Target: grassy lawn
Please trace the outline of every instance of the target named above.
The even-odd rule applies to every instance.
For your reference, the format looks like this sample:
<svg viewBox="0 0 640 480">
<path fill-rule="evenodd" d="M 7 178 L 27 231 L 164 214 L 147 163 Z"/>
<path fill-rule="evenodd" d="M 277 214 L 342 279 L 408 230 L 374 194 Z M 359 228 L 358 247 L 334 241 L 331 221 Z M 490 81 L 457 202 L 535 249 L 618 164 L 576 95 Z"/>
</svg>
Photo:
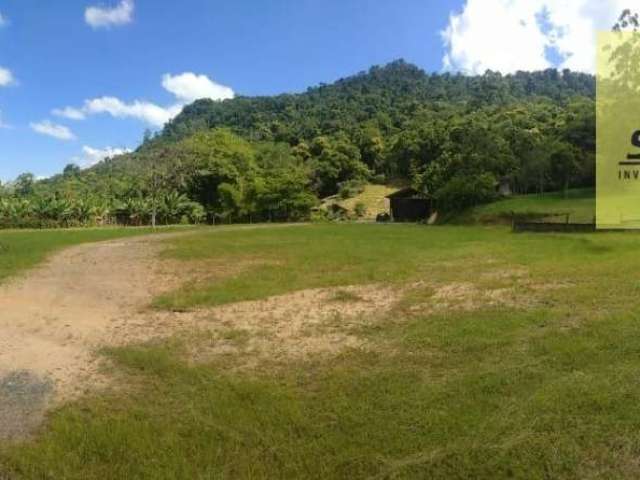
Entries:
<svg viewBox="0 0 640 480">
<path fill-rule="evenodd" d="M 379 283 L 405 288 L 401 298 L 388 312 L 350 322 L 336 318 L 333 327 L 361 337 L 366 347 L 345 349 L 335 356 L 275 359 L 248 369 L 238 367 L 248 350 L 192 361 L 188 337 L 105 351 L 122 381 L 121 387 L 98 397 L 86 398 L 53 412 L 46 428 L 33 440 L 0 448 L 0 465 L 19 478 L 83 479 L 169 478 L 431 478 L 435 479 L 500 478 L 639 478 L 640 441 L 640 324 L 637 320 L 640 236 L 628 233 L 580 235 L 512 234 L 503 228 L 376 225 L 327 225 L 296 228 L 212 231 L 170 240 L 166 255 L 192 266 L 194 261 L 209 268 L 212 275 L 156 301 L 159 307 L 183 309 L 247 300 L 309 288 Z M 443 296 L 442 292 L 457 291 L 463 288 L 466 295 Z M 351 296 L 342 293 L 339 300 L 348 303 Z"/>
<path fill-rule="evenodd" d="M 567 199 L 563 193 L 550 193 L 542 195 L 526 195 L 514 197 L 476 208 L 462 216 L 459 221 L 486 223 L 493 223 L 497 221 L 510 221 L 512 213 L 553 221 L 565 222 L 567 213 L 571 222 L 582 223 L 593 223 L 595 212 L 595 193 L 593 189 L 575 189 L 570 191 Z"/>
<path fill-rule="evenodd" d="M 48 255 L 62 248 L 83 243 L 101 241 L 124 237 L 151 233 L 152 229 L 142 228 L 97 228 L 93 229 L 78 229 L 27 231 L 14 230 L 8 231 L 0 230 L 0 283 L 9 277 L 32 267 L 43 261 Z"/>
<path fill-rule="evenodd" d="M 449 254 L 456 255 L 459 260 L 474 259 L 480 245 L 486 246 L 486 240 L 495 237 L 496 231 L 460 227 L 428 231 L 423 227 L 412 225 L 363 225 L 325 226 L 315 225 L 303 228 L 248 230 L 241 234 L 214 230 L 206 235 L 196 235 L 176 241 L 169 241 L 166 256 L 189 262 L 206 262 L 214 276 L 213 281 L 189 284 L 177 291 L 157 299 L 156 306 L 163 308 L 181 310 L 199 306 L 210 306 L 245 300 L 251 300 L 307 288 L 325 287 L 380 282 L 398 282 L 433 271 L 433 262 L 445 261 Z M 232 271 L 233 275 L 219 278 L 217 272 Z M 449 272 L 450 276 L 459 276 L 454 272 Z M 462 278 L 467 273 L 458 271 Z"/>
</svg>

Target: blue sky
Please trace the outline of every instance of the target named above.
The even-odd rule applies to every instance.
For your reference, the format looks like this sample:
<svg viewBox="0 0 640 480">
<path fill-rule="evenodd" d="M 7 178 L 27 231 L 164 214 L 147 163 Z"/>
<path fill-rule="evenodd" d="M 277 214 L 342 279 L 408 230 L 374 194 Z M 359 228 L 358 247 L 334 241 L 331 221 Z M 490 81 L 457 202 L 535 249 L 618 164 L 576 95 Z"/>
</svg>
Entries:
<svg viewBox="0 0 640 480">
<path fill-rule="evenodd" d="M 448 68 L 474 74 L 489 67 L 503 71 L 563 66 L 589 71 L 588 56 L 581 58 L 576 45 L 584 44 L 586 34 L 568 25 L 577 21 L 591 22 L 587 29 L 590 33 L 603 13 L 584 9 L 605 3 L 614 12 L 617 0 L 425 0 L 0 0 L 0 179 L 7 180 L 26 170 L 42 176 L 56 173 L 71 161 L 87 165 L 108 153 L 137 146 L 146 128 L 156 129 L 186 103 L 197 97 L 225 98 L 234 95 L 261 95 L 303 91 L 309 86 L 339 78 L 401 57 L 431 72 Z M 535 19 L 544 17 L 544 25 L 538 25 Z"/>
</svg>

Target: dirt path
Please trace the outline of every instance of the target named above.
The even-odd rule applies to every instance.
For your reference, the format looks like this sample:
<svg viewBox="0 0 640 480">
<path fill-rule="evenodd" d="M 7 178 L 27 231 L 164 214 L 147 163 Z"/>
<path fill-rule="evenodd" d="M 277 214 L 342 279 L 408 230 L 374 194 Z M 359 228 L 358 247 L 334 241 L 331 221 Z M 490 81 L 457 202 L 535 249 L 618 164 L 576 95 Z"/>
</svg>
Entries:
<svg viewBox="0 0 640 480">
<path fill-rule="evenodd" d="M 100 356 L 96 354 L 100 347 L 123 345 L 171 335 L 177 331 L 199 329 L 215 329 L 216 309 L 182 313 L 152 311 L 149 307 L 153 298 L 176 287 L 189 276 L 182 265 L 179 277 L 174 263 L 159 261 L 158 254 L 162 248 L 161 240 L 186 233 L 173 233 L 86 244 L 69 248 L 51 257 L 47 262 L 0 287 L 0 439 L 23 437 L 40 423 L 46 410 L 101 386 L 107 379 L 100 374 Z M 265 226 L 243 226 L 236 229 L 253 229 Z M 303 225 L 291 224 L 283 227 Z"/>
<path fill-rule="evenodd" d="M 40 424 L 47 409 L 79 396 L 102 385 L 107 379 L 100 374 L 100 356 L 96 354 L 99 348 L 139 342 L 180 332 L 209 331 L 215 344 L 209 346 L 195 343 L 195 357 L 220 353 L 237 352 L 237 348 L 225 338 L 239 330 L 253 334 L 261 332 L 257 339 L 244 346 L 243 352 L 255 360 L 312 353 L 335 352 L 358 343 L 355 338 L 329 330 L 310 333 L 305 330 L 334 319 L 339 311 L 350 316 L 371 312 L 389 302 L 386 294 L 375 289 L 355 289 L 361 297 L 352 308 L 331 301 L 332 289 L 309 290 L 263 300 L 183 313 L 153 311 L 148 307 L 155 296 L 178 286 L 190 274 L 181 267 L 181 279 L 177 276 L 172 263 L 158 261 L 158 254 L 166 234 L 75 246 L 53 256 L 45 263 L 0 288 L 0 439 L 20 438 Z"/>
<path fill-rule="evenodd" d="M 158 258 L 162 240 L 191 233 L 180 232 L 86 244 L 69 248 L 53 256 L 45 263 L 22 276 L 0 287 L 0 380 L 10 372 L 25 371 L 53 382 L 58 397 L 66 398 L 77 393 L 78 377 L 84 374 L 94 374 L 96 361 L 95 350 L 101 346 L 116 345 L 159 336 L 193 318 L 192 314 L 183 315 L 154 312 L 149 309 L 150 301 L 158 295 L 174 288 L 189 277 L 189 272 L 177 271 L 173 262 L 162 262 Z M 219 231 L 265 228 L 265 224 L 252 226 L 223 227 Z M 270 228 L 300 226 L 305 224 L 287 224 Z"/>
<path fill-rule="evenodd" d="M 70 248 L 54 256 L 46 263 L 0 288 L 0 438 L 21 435 L 31 424 L 37 424 L 37 413 L 47 405 L 71 398 L 82 392 L 85 383 L 81 379 L 91 376 L 95 381 L 97 370 L 95 350 L 104 345 L 119 344 L 134 338 L 135 325 L 146 321 L 141 311 L 156 294 L 171 286 L 171 277 L 155 259 L 160 246 L 159 239 L 167 237 L 163 235 L 82 245 Z"/>
</svg>

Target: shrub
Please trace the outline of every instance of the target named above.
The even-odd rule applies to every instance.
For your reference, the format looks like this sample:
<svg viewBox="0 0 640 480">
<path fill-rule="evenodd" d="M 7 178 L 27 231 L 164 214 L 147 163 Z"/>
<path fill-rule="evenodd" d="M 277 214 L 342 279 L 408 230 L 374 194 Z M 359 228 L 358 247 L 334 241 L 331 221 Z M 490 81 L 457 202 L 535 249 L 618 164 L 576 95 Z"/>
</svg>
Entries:
<svg viewBox="0 0 640 480">
<path fill-rule="evenodd" d="M 362 202 L 357 202 L 354 207 L 354 209 L 355 215 L 359 218 L 361 218 L 365 216 L 367 212 L 367 208 L 365 204 Z"/>
<path fill-rule="evenodd" d="M 375 174 L 372 179 L 372 183 L 376 184 L 377 185 L 385 185 L 386 183 L 386 175 L 384 174 Z"/>
<path fill-rule="evenodd" d="M 329 220 L 329 216 L 327 211 L 322 209 L 313 209 L 310 215 L 310 221 L 315 223 L 319 223 L 328 222 Z"/>
<path fill-rule="evenodd" d="M 485 173 L 476 176 L 468 175 L 458 175 L 453 177 L 442 187 L 437 191 L 435 196 L 438 203 L 439 208 L 444 211 L 459 211 L 484 203 L 488 203 L 496 199 L 497 195 L 495 187 L 496 183 L 496 178 L 491 174 Z"/>
<path fill-rule="evenodd" d="M 341 206 L 336 204 L 331 204 L 328 209 L 327 218 L 332 221 L 345 221 L 349 220 L 349 215 L 348 210 Z"/>
<path fill-rule="evenodd" d="M 360 180 L 349 180 L 340 184 L 339 193 L 340 198 L 345 199 L 352 198 L 364 191 L 364 183 Z"/>
</svg>

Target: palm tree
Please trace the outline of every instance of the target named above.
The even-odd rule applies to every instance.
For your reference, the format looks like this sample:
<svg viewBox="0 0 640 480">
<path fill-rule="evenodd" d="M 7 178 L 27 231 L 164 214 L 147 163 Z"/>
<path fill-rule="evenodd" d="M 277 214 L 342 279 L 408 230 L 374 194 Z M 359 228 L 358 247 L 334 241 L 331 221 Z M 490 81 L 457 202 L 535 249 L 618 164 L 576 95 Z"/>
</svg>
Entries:
<svg viewBox="0 0 640 480">
<path fill-rule="evenodd" d="M 161 205 L 161 213 L 163 214 L 166 224 L 179 222 L 182 216 L 186 213 L 190 206 L 190 201 L 186 195 L 178 193 L 177 191 L 173 191 L 164 196 Z"/>
</svg>

